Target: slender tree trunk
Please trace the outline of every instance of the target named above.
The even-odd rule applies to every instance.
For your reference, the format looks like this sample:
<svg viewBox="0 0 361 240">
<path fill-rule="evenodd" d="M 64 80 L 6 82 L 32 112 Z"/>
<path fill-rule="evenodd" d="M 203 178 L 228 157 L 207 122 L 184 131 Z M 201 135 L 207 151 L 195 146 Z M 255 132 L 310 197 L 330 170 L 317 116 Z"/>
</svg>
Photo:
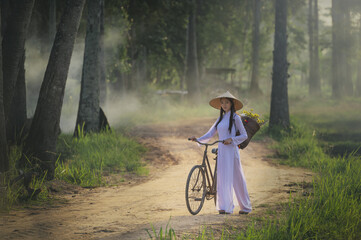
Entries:
<svg viewBox="0 0 361 240">
<path fill-rule="evenodd" d="M 332 48 L 333 52 L 332 57 L 333 79 L 332 83 L 333 97 L 336 98 L 340 98 L 343 96 L 353 96 L 353 87 L 351 71 L 351 65 L 350 63 L 352 46 L 350 29 L 351 27 L 350 12 L 349 1 L 344 1 L 332 0 L 332 18 L 333 28 Z"/>
<path fill-rule="evenodd" d="M 0 45 L 0 185 L 1 183 L 1 173 L 2 173 L 6 172 L 9 168 L 9 164 L 8 153 L 6 135 L 5 121 L 3 95 L 3 80 L 2 59 L 2 45 Z M 0 29 L 2 25 L 2 16 L 0 18 Z M 0 40 L 2 41 L 2 33 L 0 36 Z M 1 4 L 1 11 L 3 7 Z M 2 15 L 2 10 L 1 12 L 0 10 L 1 14 Z"/>
<path fill-rule="evenodd" d="M 7 27 L 7 20 L 11 12 L 11 10 L 9 2 L 11 0 L 2 0 L 0 1 L 1 13 L 1 32 L 2 36 L 4 36 L 6 27 Z"/>
<path fill-rule="evenodd" d="M 100 105 L 103 106 L 105 105 L 107 93 L 106 74 L 105 62 L 104 49 L 104 4 L 105 4 L 104 0 L 101 0 L 101 6 L 100 25 Z"/>
<path fill-rule="evenodd" d="M 262 92 L 259 86 L 259 50 L 260 38 L 259 33 L 260 21 L 260 17 L 261 1 L 259 0 L 253 0 L 253 31 L 252 52 L 252 73 L 250 89 L 251 93 L 257 96 L 262 94 Z"/>
<path fill-rule="evenodd" d="M 320 70 L 319 65 L 319 38 L 318 23 L 319 19 L 318 14 L 318 0 L 314 0 L 314 22 L 313 20 L 314 28 L 314 47 L 313 51 L 314 55 L 313 60 L 314 58 L 314 72 L 313 87 L 312 94 L 315 95 L 319 95 L 321 92 Z"/>
<path fill-rule="evenodd" d="M 351 33 L 351 23 L 350 4 L 350 0 L 344 0 L 342 2 L 343 24 L 344 24 L 343 31 L 342 40 L 343 38 L 343 45 L 344 65 L 343 71 L 344 75 L 344 94 L 347 96 L 353 96 L 352 68 L 351 64 L 352 54 L 351 52 L 353 48 L 353 43 Z"/>
<path fill-rule="evenodd" d="M 287 49 L 287 0 L 276 0 L 275 12 L 275 37 L 274 41 L 273 64 L 272 86 L 270 120 L 269 127 L 271 131 L 278 127 L 284 128 L 288 129 L 290 124 L 289 119 L 288 92 L 287 86 L 288 74 Z"/>
<path fill-rule="evenodd" d="M 313 0 L 308 0 L 308 22 L 309 42 L 309 78 L 308 82 L 309 88 L 309 92 L 312 96 L 313 95 L 314 85 L 315 76 L 314 72 L 314 38 L 313 29 L 314 31 L 313 23 L 314 19 L 313 14 Z"/>
<path fill-rule="evenodd" d="M 358 50 L 359 48 L 358 54 L 359 52 L 358 59 L 358 71 L 356 85 L 356 96 L 361 97 L 361 17 L 360 15 L 359 24 L 359 33 Z"/>
<path fill-rule="evenodd" d="M 309 0 L 309 12 L 308 17 L 309 39 L 309 55 L 310 59 L 309 64 L 309 94 L 313 96 L 318 96 L 321 92 L 320 80 L 319 67 L 319 57 L 318 24 L 318 0 Z"/>
<path fill-rule="evenodd" d="M 53 43 L 54 42 L 54 38 L 56 33 L 56 0 L 49 0 L 49 43 Z"/>
<path fill-rule="evenodd" d="M 29 24 L 34 3 L 34 0 L 12 0 L 10 5 L 11 11 L 6 21 L 7 23 L 6 29 L 4 31 L 4 37 L 2 42 L 3 52 L 3 59 L 7 59 L 3 63 L 4 95 L 4 104 L 5 118 L 8 125 L 12 102 L 15 91 L 16 83 L 18 78 L 20 62 L 24 53 L 24 49 L 27 29 Z"/>
<path fill-rule="evenodd" d="M 241 70 L 240 72 L 239 79 L 240 89 L 237 91 L 242 91 L 242 86 L 243 78 L 242 73 L 244 69 L 245 56 L 244 51 L 247 40 L 249 29 L 249 24 L 246 23 L 250 16 L 249 17 L 252 7 L 251 8 L 252 3 L 251 0 L 246 0 L 245 6 L 246 12 L 245 10 L 245 15 L 242 16 L 243 22 L 244 22 L 243 27 L 241 31 L 241 37 L 240 54 L 241 54 L 240 59 L 240 63 L 239 65 Z"/>
<path fill-rule="evenodd" d="M 20 162 L 20 167 L 26 164 L 26 160 L 25 155 L 31 162 L 39 164 L 42 170 L 47 171 L 47 178 L 51 180 L 54 176 L 56 153 L 56 145 L 58 136 L 60 131 L 59 126 L 61 112 L 63 101 L 65 87 L 71 58 L 76 37 L 85 0 L 67 0 L 64 11 L 59 24 L 52 49 L 42 85 L 40 91 L 37 105 L 30 130 L 23 149 L 23 156 Z"/>
<path fill-rule="evenodd" d="M 23 50 L 23 54 L 21 60 L 20 59 L 18 78 L 17 80 L 12 103 L 11 110 L 8 117 L 9 120 L 7 126 L 7 130 L 6 128 L 8 142 L 20 145 L 22 140 L 26 133 L 24 131 L 24 127 L 27 120 L 26 97 L 25 71 L 24 62 L 25 64 L 25 50 Z"/>
<path fill-rule="evenodd" d="M 197 53 L 197 49 L 196 26 L 196 4 L 195 0 L 191 0 L 192 4 L 191 11 L 189 17 L 188 29 L 189 28 L 188 34 L 189 32 L 188 41 L 188 52 L 187 65 L 186 76 L 187 90 L 190 98 L 194 98 L 198 96 L 199 96 L 200 92 L 199 79 L 198 60 Z"/>
<path fill-rule="evenodd" d="M 187 72 L 187 64 L 189 52 L 189 23 L 186 29 L 186 35 L 185 50 L 184 65 L 183 78 L 181 80 L 181 90 L 185 90 L 185 86 L 187 83 L 187 78 L 186 80 Z"/>
<path fill-rule="evenodd" d="M 340 33 L 342 26 L 341 24 L 342 18 L 340 11 L 340 4 L 343 4 L 338 0 L 332 0 L 332 97 L 337 99 L 341 98 L 341 95 L 342 91 L 340 82 L 342 79 L 342 61 L 341 57 L 342 42 L 340 38 Z"/>
<path fill-rule="evenodd" d="M 86 34 L 84 54 L 83 72 L 82 74 L 81 89 L 78 113 L 75 131 L 75 135 L 77 135 L 79 125 L 83 129 L 84 133 L 95 132 L 99 132 L 99 111 L 100 87 L 99 89 L 100 81 L 100 26 L 101 4 L 101 0 L 92 0 L 88 2 L 87 32 Z"/>
</svg>

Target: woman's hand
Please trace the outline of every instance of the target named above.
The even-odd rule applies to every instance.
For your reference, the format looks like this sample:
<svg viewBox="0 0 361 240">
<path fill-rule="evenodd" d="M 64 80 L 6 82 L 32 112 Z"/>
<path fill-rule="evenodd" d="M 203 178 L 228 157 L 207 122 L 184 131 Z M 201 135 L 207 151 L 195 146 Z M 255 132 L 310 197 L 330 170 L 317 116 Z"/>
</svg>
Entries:
<svg viewBox="0 0 361 240">
<path fill-rule="evenodd" d="M 227 138 L 229 139 L 223 140 L 223 144 L 228 145 L 232 143 L 232 138 Z"/>
<path fill-rule="evenodd" d="M 197 138 L 193 136 L 187 139 L 191 141 L 196 141 L 197 139 Z"/>
</svg>

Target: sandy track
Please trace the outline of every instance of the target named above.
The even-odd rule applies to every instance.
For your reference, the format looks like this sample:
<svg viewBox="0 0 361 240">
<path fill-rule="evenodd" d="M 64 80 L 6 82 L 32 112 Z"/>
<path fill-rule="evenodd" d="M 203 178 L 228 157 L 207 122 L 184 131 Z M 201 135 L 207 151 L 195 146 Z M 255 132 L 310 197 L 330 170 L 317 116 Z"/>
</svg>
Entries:
<svg viewBox="0 0 361 240">
<path fill-rule="evenodd" d="M 184 190 L 186 179 L 192 166 L 201 162 L 202 149 L 195 144 L 187 141 L 187 137 L 192 135 L 199 136 L 206 131 L 213 121 L 212 119 L 201 120 L 191 120 L 175 123 L 144 126 L 134 129 L 134 135 L 150 149 L 145 158 L 149 165 L 150 175 L 144 179 L 136 180 L 114 187 L 90 189 L 83 189 L 71 194 L 67 194 L 64 198 L 68 199 L 68 203 L 44 208 L 40 207 L 18 211 L 14 211 L 2 217 L 0 224 L 0 239 L 147 239 L 148 235 L 145 229 L 150 229 L 152 223 L 158 230 L 161 226 L 163 230 L 168 222 L 176 232 L 196 232 L 205 224 L 221 224 L 228 220 L 246 221 L 251 215 L 241 217 L 237 214 L 227 215 L 219 215 L 215 209 L 213 200 L 206 201 L 201 212 L 196 216 L 190 215 L 185 205 Z M 271 164 L 268 156 L 273 153 L 266 148 L 264 142 L 252 142 L 245 150 L 241 151 L 241 156 L 254 213 L 261 210 L 262 206 L 288 200 L 290 187 L 284 186 L 292 182 L 310 181 L 310 174 L 302 169 L 290 168 Z"/>
</svg>

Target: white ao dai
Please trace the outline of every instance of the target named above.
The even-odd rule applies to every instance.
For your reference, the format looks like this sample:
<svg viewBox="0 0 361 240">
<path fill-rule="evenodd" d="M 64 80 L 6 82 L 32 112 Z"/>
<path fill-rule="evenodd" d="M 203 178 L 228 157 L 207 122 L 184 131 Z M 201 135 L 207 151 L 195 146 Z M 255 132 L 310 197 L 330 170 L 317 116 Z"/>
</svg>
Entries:
<svg viewBox="0 0 361 240">
<path fill-rule="evenodd" d="M 252 209 L 249 196 L 246 185 L 244 174 L 240 160 L 239 150 L 237 145 L 247 139 L 247 134 L 239 115 L 234 114 L 233 118 L 234 118 L 231 134 L 229 131 L 229 118 L 231 113 L 229 111 L 223 115 L 221 122 L 215 127 L 218 120 L 216 121 L 207 133 L 198 139 L 201 142 L 208 142 L 217 132 L 220 140 L 232 139 L 232 143 L 228 145 L 221 143 L 218 144 L 217 175 L 217 202 L 216 206 L 217 210 L 223 210 L 228 213 L 232 213 L 236 205 L 239 205 L 241 210 L 247 212 L 251 212 Z M 236 137 L 236 128 L 240 131 L 240 135 Z M 234 193 L 237 201 L 234 203 L 233 199 Z"/>
</svg>

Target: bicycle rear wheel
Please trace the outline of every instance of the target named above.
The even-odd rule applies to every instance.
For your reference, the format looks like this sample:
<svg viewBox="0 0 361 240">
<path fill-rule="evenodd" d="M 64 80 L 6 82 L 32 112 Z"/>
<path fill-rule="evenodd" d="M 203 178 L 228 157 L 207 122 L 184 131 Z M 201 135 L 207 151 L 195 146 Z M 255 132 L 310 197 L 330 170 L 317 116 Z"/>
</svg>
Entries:
<svg viewBox="0 0 361 240">
<path fill-rule="evenodd" d="M 186 204 L 188 209 L 191 214 L 195 215 L 199 213 L 203 206 L 206 194 L 206 183 L 204 171 L 202 166 L 200 165 L 195 165 L 191 170 L 188 176 L 186 186 L 185 192 Z"/>
</svg>

